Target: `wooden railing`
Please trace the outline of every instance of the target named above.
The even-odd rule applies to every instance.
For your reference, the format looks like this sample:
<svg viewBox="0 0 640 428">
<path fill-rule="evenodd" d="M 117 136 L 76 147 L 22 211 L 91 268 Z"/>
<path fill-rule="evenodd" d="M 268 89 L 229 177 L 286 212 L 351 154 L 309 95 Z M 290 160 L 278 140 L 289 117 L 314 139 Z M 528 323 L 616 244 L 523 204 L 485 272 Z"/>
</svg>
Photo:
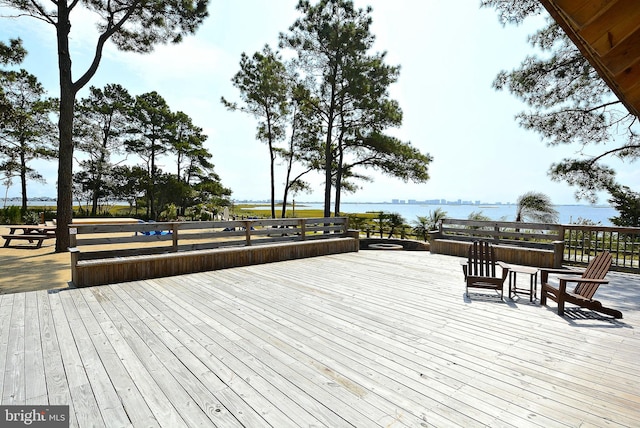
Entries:
<svg viewBox="0 0 640 428">
<path fill-rule="evenodd" d="M 430 249 L 432 253 L 438 253 L 466 257 L 472 241 L 479 240 L 491 241 L 496 247 L 496 256 L 502 261 L 512 264 L 541 267 L 558 268 L 562 266 L 563 248 L 561 225 L 551 224 L 493 221 L 482 221 L 458 219 L 443 219 L 440 223 L 438 229 L 430 232 Z"/>
<path fill-rule="evenodd" d="M 201 222 L 169 222 L 126 224 L 98 224 L 72 225 L 70 229 L 71 247 L 83 247 L 83 260 L 111 257 L 122 257 L 219 248 L 226 247 L 234 247 L 290 241 L 303 241 L 337 236 L 346 234 L 348 225 L 345 217 L 326 218 L 272 219 Z M 109 246 L 104 250 L 91 250 L 97 246 Z"/>
<path fill-rule="evenodd" d="M 77 286 L 99 285 L 212 270 L 263 263 L 355 251 L 359 249 L 358 234 L 348 231 L 346 217 L 328 218 L 246 220 L 215 222 L 183 222 L 120 224 L 100 224 L 72 225 L 70 229 L 72 282 Z"/>
<path fill-rule="evenodd" d="M 618 270 L 625 270 L 640 273 L 640 228 L 570 225 L 562 225 L 565 245 L 564 261 L 569 263 L 586 264 L 597 254 L 603 251 L 609 251 L 613 257 L 612 268 Z"/>
<path fill-rule="evenodd" d="M 640 273 L 640 228 L 620 227 L 611 227 L 592 225 L 587 226 L 568 224 L 546 224 L 511 222 L 463 220 L 459 219 L 444 219 L 439 225 L 438 229 L 430 233 L 433 248 L 433 239 L 467 242 L 479 239 L 488 240 L 497 245 L 511 246 L 555 251 L 555 264 L 586 264 L 597 254 L 603 251 L 609 251 L 613 257 L 612 269 Z M 463 255 L 459 250 L 455 255 Z M 436 245 L 436 249 L 444 245 Z"/>
<path fill-rule="evenodd" d="M 452 239 L 471 242 L 480 238 L 498 244 L 544 249 L 554 249 L 554 242 L 562 240 L 562 226 L 556 224 L 495 221 L 483 221 L 445 218 L 440 222 L 438 230 L 430 234 L 435 237 L 445 239 Z"/>
</svg>

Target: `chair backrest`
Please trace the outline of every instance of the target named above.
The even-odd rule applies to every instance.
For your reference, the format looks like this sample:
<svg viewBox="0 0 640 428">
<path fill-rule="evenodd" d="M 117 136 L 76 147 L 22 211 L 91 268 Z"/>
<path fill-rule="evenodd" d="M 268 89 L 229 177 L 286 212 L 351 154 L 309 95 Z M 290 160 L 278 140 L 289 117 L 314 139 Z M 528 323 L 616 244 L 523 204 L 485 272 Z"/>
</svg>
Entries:
<svg viewBox="0 0 640 428">
<path fill-rule="evenodd" d="M 612 263 L 612 255 L 608 252 L 603 252 L 590 261 L 586 269 L 582 275 L 582 278 L 597 279 L 604 279 Z M 591 299 L 594 295 L 598 288 L 599 284 L 579 282 L 573 292 L 587 299 Z"/>
<path fill-rule="evenodd" d="M 496 277 L 496 261 L 494 249 L 489 242 L 483 241 L 474 241 L 469 248 L 468 257 L 468 275 L 472 276 L 489 277 Z"/>
</svg>

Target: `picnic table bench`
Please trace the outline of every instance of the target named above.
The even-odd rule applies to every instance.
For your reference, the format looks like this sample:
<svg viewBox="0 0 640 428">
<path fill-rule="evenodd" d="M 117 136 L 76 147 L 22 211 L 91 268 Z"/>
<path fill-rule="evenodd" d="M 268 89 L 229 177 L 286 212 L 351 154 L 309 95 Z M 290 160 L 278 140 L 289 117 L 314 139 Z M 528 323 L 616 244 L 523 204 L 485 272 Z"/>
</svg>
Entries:
<svg viewBox="0 0 640 428">
<path fill-rule="evenodd" d="M 36 248 L 40 248 L 45 239 L 51 239 L 56 237 L 54 226 L 38 225 L 11 225 L 9 228 L 9 234 L 1 235 L 5 240 L 4 247 L 10 247 L 11 241 L 16 240 L 27 241 L 30 243 L 36 242 Z M 19 229 L 23 233 L 16 233 Z"/>
</svg>

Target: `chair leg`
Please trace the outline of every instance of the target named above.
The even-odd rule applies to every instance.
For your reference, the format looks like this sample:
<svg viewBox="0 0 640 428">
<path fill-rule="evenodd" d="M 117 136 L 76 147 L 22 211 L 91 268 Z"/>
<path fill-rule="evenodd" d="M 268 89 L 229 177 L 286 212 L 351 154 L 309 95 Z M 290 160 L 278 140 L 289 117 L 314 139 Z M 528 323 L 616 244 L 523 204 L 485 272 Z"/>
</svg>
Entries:
<svg viewBox="0 0 640 428">
<path fill-rule="evenodd" d="M 564 314 L 564 308 L 565 304 L 564 300 L 560 299 L 558 299 L 558 305 L 557 312 L 558 310 L 558 315 L 563 316 Z"/>
</svg>

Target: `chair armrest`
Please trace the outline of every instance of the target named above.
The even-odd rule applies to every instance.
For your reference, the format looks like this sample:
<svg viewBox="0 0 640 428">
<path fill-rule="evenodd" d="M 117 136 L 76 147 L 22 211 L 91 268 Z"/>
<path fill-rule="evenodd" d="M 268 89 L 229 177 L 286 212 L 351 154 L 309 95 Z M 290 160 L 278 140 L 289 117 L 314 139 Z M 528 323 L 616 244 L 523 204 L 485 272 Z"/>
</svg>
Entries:
<svg viewBox="0 0 640 428">
<path fill-rule="evenodd" d="M 555 274 L 560 274 L 581 275 L 585 270 L 577 270 L 562 268 L 564 269 L 544 268 L 540 268 L 540 280 L 542 285 L 548 282 L 548 276 L 550 273 Z"/>
<path fill-rule="evenodd" d="M 605 284 L 609 282 L 608 280 L 577 277 L 559 277 L 559 290 L 560 294 L 566 294 L 567 284 L 569 282 L 585 282 L 597 284 Z"/>
<path fill-rule="evenodd" d="M 566 282 L 584 282 L 602 284 L 607 284 L 609 281 L 605 279 L 581 278 L 583 277 L 572 277 L 560 276 L 562 277 L 558 277 L 558 280 Z"/>
<path fill-rule="evenodd" d="M 558 269 L 550 268 L 541 268 L 540 271 L 541 273 L 544 272 L 548 274 L 552 273 L 555 274 L 567 274 L 580 275 L 585 271 L 582 269 L 572 269 L 562 268 Z"/>
</svg>

